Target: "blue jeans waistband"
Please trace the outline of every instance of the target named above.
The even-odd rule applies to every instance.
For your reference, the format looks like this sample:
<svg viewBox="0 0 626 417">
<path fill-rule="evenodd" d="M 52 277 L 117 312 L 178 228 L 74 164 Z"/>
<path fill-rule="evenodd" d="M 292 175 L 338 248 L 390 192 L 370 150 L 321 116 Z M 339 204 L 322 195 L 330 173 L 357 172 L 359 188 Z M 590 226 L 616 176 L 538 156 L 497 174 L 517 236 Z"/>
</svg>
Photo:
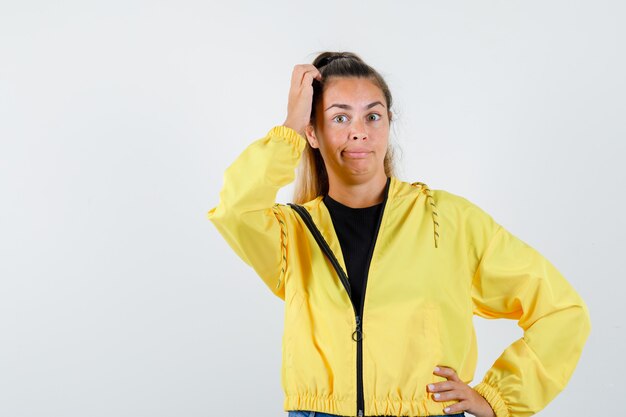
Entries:
<svg viewBox="0 0 626 417">
<path fill-rule="evenodd" d="M 338 415 L 325 413 L 321 412 L 301 410 L 289 410 L 288 413 L 288 417 L 345 417 Z M 433 416 L 428 417 L 465 417 L 465 413 L 459 413 L 457 414 L 453 414 Z M 381 417 L 395 417 L 393 416 L 378 416 Z"/>
</svg>

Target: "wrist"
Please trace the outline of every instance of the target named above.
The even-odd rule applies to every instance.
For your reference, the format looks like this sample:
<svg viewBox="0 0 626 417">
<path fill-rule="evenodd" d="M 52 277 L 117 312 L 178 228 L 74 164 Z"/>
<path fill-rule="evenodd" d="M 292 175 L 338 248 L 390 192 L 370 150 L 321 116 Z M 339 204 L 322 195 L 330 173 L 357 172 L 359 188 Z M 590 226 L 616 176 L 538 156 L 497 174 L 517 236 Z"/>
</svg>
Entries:
<svg viewBox="0 0 626 417">
<path fill-rule="evenodd" d="M 299 134 L 304 137 L 304 127 L 301 127 L 294 123 L 286 119 L 282 126 L 289 128 L 295 131 Z"/>
</svg>

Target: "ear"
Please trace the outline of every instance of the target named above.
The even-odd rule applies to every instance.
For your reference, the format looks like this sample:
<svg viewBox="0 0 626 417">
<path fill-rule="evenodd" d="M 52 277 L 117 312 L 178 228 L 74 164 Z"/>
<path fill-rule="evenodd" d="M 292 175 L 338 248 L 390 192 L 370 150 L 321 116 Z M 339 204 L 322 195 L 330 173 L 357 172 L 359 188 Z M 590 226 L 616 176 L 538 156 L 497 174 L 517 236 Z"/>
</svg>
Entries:
<svg viewBox="0 0 626 417">
<path fill-rule="evenodd" d="M 312 148 L 319 148 L 319 143 L 317 139 L 313 125 L 310 123 L 306 126 L 305 131 L 305 133 L 308 141 Z"/>
</svg>

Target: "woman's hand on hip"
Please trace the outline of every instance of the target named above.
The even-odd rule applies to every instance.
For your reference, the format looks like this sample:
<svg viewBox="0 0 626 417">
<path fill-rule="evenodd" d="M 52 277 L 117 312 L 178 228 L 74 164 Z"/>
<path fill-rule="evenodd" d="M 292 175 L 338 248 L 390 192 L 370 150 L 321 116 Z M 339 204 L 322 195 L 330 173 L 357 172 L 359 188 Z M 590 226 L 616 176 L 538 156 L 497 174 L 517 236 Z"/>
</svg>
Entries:
<svg viewBox="0 0 626 417">
<path fill-rule="evenodd" d="M 310 121 L 312 107 L 313 89 L 312 85 L 314 78 L 321 82 L 322 76 L 318 69 L 313 64 L 300 64 L 294 66 L 289 94 L 288 105 L 288 112 L 287 117 L 283 125 L 293 129 L 303 136 L 305 136 L 305 129 Z"/>
<path fill-rule="evenodd" d="M 495 417 L 495 413 L 487 401 L 477 392 L 459 378 L 454 369 L 446 367 L 440 366 L 435 369 L 434 374 L 440 376 L 444 377 L 448 380 L 427 385 L 427 391 L 433 393 L 433 397 L 435 401 L 458 401 L 458 402 L 445 408 L 444 411 L 447 414 L 453 414 L 460 413 L 465 411 L 477 417 Z"/>
</svg>

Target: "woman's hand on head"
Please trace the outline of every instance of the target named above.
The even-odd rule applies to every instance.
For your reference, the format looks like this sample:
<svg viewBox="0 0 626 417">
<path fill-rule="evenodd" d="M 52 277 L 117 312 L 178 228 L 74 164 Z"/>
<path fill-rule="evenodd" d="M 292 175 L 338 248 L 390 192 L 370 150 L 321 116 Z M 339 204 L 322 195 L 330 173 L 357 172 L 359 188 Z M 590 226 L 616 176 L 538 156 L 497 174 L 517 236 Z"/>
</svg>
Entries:
<svg viewBox="0 0 626 417">
<path fill-rule="evenodd" d="M 444 411 L 447 414 L 456 414 L 465 411 L 477 417 L 495 417 L 495 414 L 489 403 L 477 392 L 472 388 L 461 380 L 453 369 L 446 367 L 440 366 L 435 369 L 434 374 L 440 376 L 444 377 L 448 380 L 427 385 L 427 391 L 433 393 L 433 397 L 435 401 L 458 401 L 458 402 L 445 408 Z"/>
<path fill-rule="evenodd" d="M 283 125 L 293 129 L 303 136 L 305 136 L 305 129 L 310 120 L 312 107 L 313 89 L 312 85 L 314 78 L 321 82 L 322 76 L 318 69 L 311 64 L 300 64 L 294 66 L 292 75 L 288 101 L 288 112 L 287 117 Z"/>
</svg>

